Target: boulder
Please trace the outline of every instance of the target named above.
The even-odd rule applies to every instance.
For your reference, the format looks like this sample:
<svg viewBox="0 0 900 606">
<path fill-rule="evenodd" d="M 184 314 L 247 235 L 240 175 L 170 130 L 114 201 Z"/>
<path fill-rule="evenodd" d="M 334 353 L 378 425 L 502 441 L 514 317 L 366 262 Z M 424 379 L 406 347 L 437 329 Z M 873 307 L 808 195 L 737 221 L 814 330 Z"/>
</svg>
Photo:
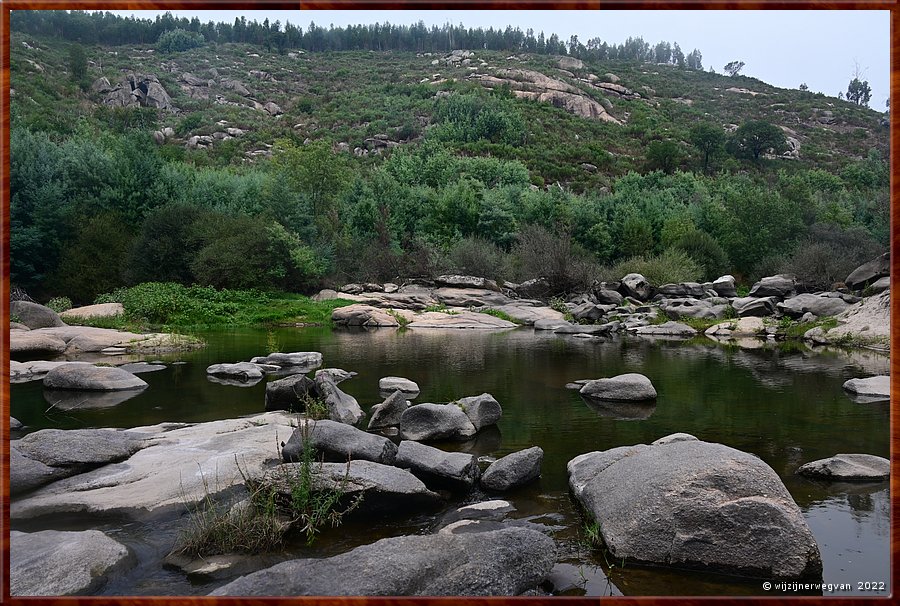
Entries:
<svg viewBox="0 0 900 606">
<path fill-rule="evenodd" d="M 712 319 L 724 317 L 725 312 L 728 308 L 728 304 L 716 305 L 708 299 L 701 299 L 690 297 L 672 298 L 661 300 L 659 304 L 660 309 L 671 319 L 676 319 L 682 317 L 688 317 L 698 319 Z"/>
<path fill-rule="evenodd" d="M 720 297 L 737 297 L 737 292 L 734 275 L 724 275 L 712 282 L 712 288 Z"/>
<path fill-rule="evenodd" d="M 643 275 L 635 273 L 631 273 L 623 277 L 620 283 L 620 288 L 619 292 L 626 297 L 630 296 L 640 301 L 649 301 L 653 294 L 653 288 Z"/>
<path fill-rule="evenodd" d="M 780 274 L 774 276 L 764 277 L 758 282 L 754 284 L 749 293 L 749 296 L 758 298 L 765 297 L 775 297 L 782 299 L 792 297 L 797 294 L 797 281 L 793 276 Z"/>
<path fill-rule="evenodd" d="M 445 313 L 437 312 L 426 312 L 416 316 L 406 327 L 410 329 L 463 329 L 486 330 L 508 329 L 517 328 L 517 324 L 491 315 L 474 312 Z"/>
<path fill-rule="evenodd" d="M 418 396 L 420 392 L 419 387 L 414 381 L 405 378 L 389 376 L 390 377 L 384 377 L 379 380 L 379 389 L 382 394 L 389 394 L 399 390 L 409 399 L 413 399 Z"/>
<path fill-rule="evenodd" d="M 426 441 L 443 439 L 464 440 L 475 435 L 477 430 L 467 415 L 458 406 L 426 403 L 409 407 L 401 414 L 399 429 L 401 438 L 405 440 Z"/>
<path fill-rule="evenodd" d="M 318 352 L 296 352 L 292 353 L 273 353 L 265 356 L 251 358 L 251 364 L 273 365 L 281 367 L 301 367 L 298 372 L 307 372 L 321 366 L 323 361 L 322 354 Z"/>
<path fill-rule="evenodd" d="M 608 313 L 616 309 L 616 305 L 599 305 L 587 302 L 576 306 L 570 310 L 574 320 L 579 321 L 586 321 L 595 322 L 602 319 Z"/>
<path fill-rule="evenodd" d="M 598 304 L 605 305 L 614 305 L 618 306 L 621 305 L 624 299 L 622 295 L 615 290 L 614 290 L 600 286 L 594 288 L 592 291 L 594 298 Z"/>
<path fill-rule="evenodd" d="M 257 364 L 245 362 L 231 364 L 227 363 L 216 364 L 208 366 L 206 370 L 207 374 L 215 377 L 222 378 L 242 383 L 257 382 L 262 379 L 265 373 L 263 369 Z"/>
<path fill-rule="evenodd" d="M 515 287 L 515 293 L 521 297 L 530 298 L 540 298 L 546 296 L 550 293 L 550 286 L 548 281 L 544 278 L 535 278 L 523 282 Z"/>
<path fill-rule="evenodd" d="M 10 318 L 17 318 L 19 323 L 23 324 L 30 329 L 57 327 L 65 326 L 65 324 L 57 313 L 49 308 L 39 304 L 27 301 L 12 301 L 10 304 Z"/>
<path fill-rule="evenodd" d="M 757 298 L 750 296 L 746 297 L 732 299 L 732 305 L 741 318 L 748 317 L 767 317 L 775 314 L 778 297 L 765 297 Z"/>
<path fill-rule="evenodd" d="M 193 75 L 193 74 L 186 72 L 181 75 L 181 80 L 187 84 L 193 86 L 207 86 L 208 80 L 203 79 Z"/>
<path fill-rule="evenodd" d="M 713 338 L 722 339 L 745 337 L 750 337 L 765 334 L 765 325 L 762 319 L 758 317 L 747 317 L 734 320 L 730 320 L 716 324 L 706 329 L 705 334 Z"/>
<path fill-rule="evenodd" d="M 869 284 L 883 277 L 888 277 L 890 274 L 890 253 L 886 252 L 877 258 L 858 267 L 847 276 L 844 281 L 848 288 L 855 290 L 862 290 Z"/>
<path fill-rule="evenodd" d="M 280 115 L 284 113 L 282 109 L 275 103 L 270 101 L 266 103 L 263 107 L 268 114 L 272 116 L 276 116 Z"/>
<path fill-rule="evenodd" d="M 67 345 L 65 341 L 52 335 L 39 333 L 35 331 L 10 330 L 9 353 L 13 356 L 56 355 L 65 352 Z"/>
<path fill-rule="evenodd" d="M 482 475 L 480 482 L 483 487 L 495 491 L 504 491 L 513 489 L 526 484 L 540 477 L 544 451 L 536 446 L 507 455 L 495 461 L 489 465 Z"/>
<path fill-rule="evenodd" d="M 495 310 L 506 314 L 515 321 L 527 326 L 533 325 L 540 321 L 549 322 L 565 322 L 563 313 L 552 309 L 548 307 L 536 306 L 521 302 L 517 302 L 498 306 L 492 306 Z"/>
<path fill-rule="evenodd" d="M 584 68 L 583 62 L 579 59 L 571 57 L 565 56 L 559 59 L 557 63 L 560 69 L 569 70 L 579 70 Z"/>
<path fill-rule="evenodd" d="M 316 370 L 315 376 L 319 376 L 321 374 L 328 374 L 334 383 L 338 384 L 355 376 L 359 373 L 348 371 L 338 368 L 327 368 L 325 369 Z"/>
<path fill-rule="evenodd" d="M 775 472 L 759 458 L 720 444 L 703 442 L 683 434 L 676 440 L 661 440 L 652 445 L 625 446 L 578 456 L 568 463 L 569 485 L 576 499 L 599 524 L 603 540 L 613 558 L 664 566 L 691 568 L 772 579 L 822 579 L 822 563 L 818 547 L 801 511 Z"/>
<path fill-rule="evenodd" d="M 17 431 L 22 430 L 25 426 L 19 420 L 14 417 L 10 416 L 9 419 L 9 427 L 10 431 Z"/>
<path fill-rule="evenodd" d="M 777 309 L 784 314 L 794 318 L 799 318 L 807 313 L 811 313 L 818 317 L 835 316 L 848 309 L 851 305 L 838 296 L 830 296 L 820 293 L 816 294 L 804 293 L 787 299 L 776 304 Z"/>
<path fill-rule="evenodd" d="M 73 308 L 60 313 L 61 319 L 75 318 L 82 319 L 87 318 L 110 317 L 120 316 L 125 312 L 122 303 L 105 303 Z"/>
<path fill-rule="evenodd" d="M 448 452 L 410 440 L 405 440 L 400 443 L 394 465 L 398 467 L 408 469 L 428 486 L 438 488 L 447 488 L 453 490 L 467 490 L 473 487 L 480 474 L 480 469 L 475 455 L 457 452 Z"/>
<path fill-rule="evenodd" d="M 501 293 L 494 290 L 474 288 L 441 287 L 434 290 L 433 295 L 439 302 L 448 307 L 472 307 L 495 306 L 505 305 L 515 301 Z"/>
<path fill-rule="evenodd" d="M 141 105 L 145 107 L 151 107 L 161 109 L 173 109 L 172 100 L 162 85 L 158 82 L 149 82 L 143 83 L 146 87 L 146 91 L 140 97 Z M 143 88 L 139 87 L 137 90 L 143 91 Z"/>
<path fill-rule="evenodd" d="M 59 479 L 72 475 L 72 470 L 52 467 L 24 455 L 18 448 L 18 440 L 10 441 L 9 469 L 10 495 L 17 495 L 34 489 Z"/>
<path fill-rule="evenodd" d="M 409 471 L 393 466 L 365 460 L 337 463 L 317 463 L 312 466 L 312 491 L 338 490 L 342 493 L 339 506 L 351 503 L 359 496 L 363 499 L 355 514 L 403 515 L 416 510 L 431 508 L 441 503 L 442 499 L 438 494 L 428 490 L 422 482 Z M 284 463 L 266 471 L 266 473 L 250 482 L 265 488 L 271 488 L 289 500 L 301 469 L 302 463 Z"/>
<path fill-rule="evenodd" d="M 539 319 L 541 320 L 536 320 L 533 326 L 536 331 L 542 330 L 555 331 L 564 327 L 570 326 L 570 323 L 563 319 Z"/>
<path fill-rule="evenodd" d="M 797 470 L 797 474 L 819 479 L 847 481 L 877 481 L 888 480 L 890 473 L 890 461 L 885 458 L 867 454 L 838 454 L 830 458 L 814 461 L 803 465 Z"/>
<path fill-rule="evenodd" d="M 370 305 L 358 304 L 351 305 L 337 308 L 332 312 L 332 320 L 335 325 L 342 326 L 383 327 L 398 327 L 399 323 L 397 319 L 386 311 Z"/>
<path fill-rule="evenodd" d="M 485 427 L 496 424 L 502 416 L 502 409 L 500 405 L 494 397 L 486 392 L 480 395 L 462 398 L 452 403 L 459 407 L 469 418 L 476 430 L 480 430 Z"/>
<path fill-rule="evenodd" d="M 234 595 L 322 596 L 333 595 L 422 596 L 456 596 L 495 595 L 514 596 L 535 588 L 548 575 L 556 560 L 556 548 L 553 540 L 539 532 L 523 528 L 509 528 L 484 533 L 415 535 L 387 538 L 330 558 L 291 560 L 240 578 L 212 592 L 215 596 Z"/>
<path fill-rule="evenodd" d="M 74 429 L 70 430 L 44 429 L 29 434 L 14 443 L 22 455 L 52 467 L 68 468 L 74 471 L 81 471 L 125 460 L 148 445 L 144 436 L 130 432 L 107 429 Z"/>
<path fill-rule="evenodd" d="M 497 283 L 492 280 L 486 279 L 482 277 L 459 275 L 441 275 L 434 279 L 436 285 L 457 288 L 466 288 L 485 289 L 495 291 L 499 291 Z"/>
<path fill-rule="evenodd" d="M 113 367 L 101 367 L 84 364 L 65 364 L 50 370 L 43 379 L 44 386 L 49 389 L 100 391 L 111 391 L 144 389 L 148 386 L 146 382 L 127 371 Z"/>
<path fill-rule="evenodd" d="M 134 562 L 134 558 L 125 546 L 97 530 L 89 530 L 77 532 L 64 532 L 53 530 L 28 533 L 16 531 L 10 531 L 10 558 L 9 579 L 11 596 L 57 596 L 94 594 L 104 586 L 110 576 L 129 567 Z"/>
<path fill-rule="evenodd" d="M 279 380 L 269 382 L 266 386 L 265 399 L 265 411 L 284 410 L 294 412 L 299 412 L 305 409 L 307 398 L 320 398 L 320 393 L 316 383 L 303 374 L 295 374 Z"/>
<path fill-rule="evenodd" d="M 301 461 L 305 441 L 309 440 L 315 452 L 324 456 L 325 461 L 344 462 L 351 460 L 363 460 L 392 465 L 397 453 L 397 447 L 387 438 L 367 432 L 346 424 L 328 420 L 307 421 L 304 426 L 295 430 L 282 449 L 282 458 L 287 463 Z"/>
<path fill-rule="evenodd" d="M 878 401 L 883 400 L 888 400 L 890 397 L 890 376 L 887 375 L 864 378 L 850 379 L 843 384 L 843 389 L 856 396 Z"/>
<path fill-rule="evenodd" d="M 673 321 L 669 321 L 661 324 L 655 325 L 638 326 L 631 331 L 638 335 L 661 336 L 688 337 L 696 335 L 697 330 L 685 324 Z"/>
<path fill-rule="evenodd" d="M 368 425 L 368 429 L 375 430 L 398 426 L 403 413 L 410 405 L 406 395 L 403 391 L 396 390 L 380 404 L 373 406 L 370 411 L 371 417 Z"/>
<path fill-rule="evenodd" d="M 355 425 L 365 416 L 356 399 L 339 389 L 329 375 L 320 375 L 314 380 L 327 408 L 330 420 L 351 425 Z"/>
<path fill-rule="evenodd" d="M 698 298 L 702 298 L 705 294 L 705 290 L 701 284 L 694 282 L 685 282 L 674 284 L 667 284 L 660 286 L 656 289 L 656 295 L 665 298 L 681 298 L 685 297 Z"/>
<path fill-rule="evenodd" d="M 874 294 L 882 292 L 890 289 L 890 276 L 885 276 L 871 283 L 867 288 L 870 291 Z"/>
<path fill-rule="evenodd" d="M 583 396 L 594 399 L 603 400 L 630 401 L 646 401 L 657 398 L 657 393 L 649 378 L 641 374 L 635 373 L 629 373 L 607 378 L 603 378 L 590 381 L 583 385 L 579 392 Z"/>
</svg>

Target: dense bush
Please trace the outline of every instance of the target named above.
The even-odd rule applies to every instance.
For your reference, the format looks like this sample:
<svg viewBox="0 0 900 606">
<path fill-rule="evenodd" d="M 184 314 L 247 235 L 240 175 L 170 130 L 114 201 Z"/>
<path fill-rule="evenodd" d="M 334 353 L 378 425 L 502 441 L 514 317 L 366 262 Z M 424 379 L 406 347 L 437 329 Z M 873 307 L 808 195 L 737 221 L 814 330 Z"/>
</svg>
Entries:
<svg viewBox="0 0 900 606">
<path fill-rule="evenodd" d="M 728 257 L 721 245 L 710 235 L 703 231 L 694 229 L 683 234 L 673 241 L 672 247 L 683 252 L 702 268 L 702 280 L 712 281 L 728 272 L 730 268 Z"/>
<path fill-rule="evenodd" d="M 796 275 L 799 280 L 810 288 L 818 290 L 831 290 L 835 284 L 840 283 L 857 267 L 881 254 L 885 249 L 872 239 L 868 232 L 862 228 L 843 229 L 834 225 L 818 224 L 812 226 L 808 236 L 782 264 L 778 269 L 782 272 Z"/>
<path fill-rule="evenodd" d="M 638 256 L 623 261 L 603 270 L 601 276 L 607 280 L 618 280 L 630 273 L 638 273 L 642 275 L 652 284 L 657 286 L 665 284 L 692 281 L 700 281 L 703 273 L 702 267 L 682 250 L 674 249 L 669 249 L 657 256 Z"/>
<path fill-rule="evenodd" d="M 527 225 L 521 230 L 513 252 L 517 281 L 543 277 L 550 283 L 551 294 L 564 294 L 588 288 L 597 277 L 598 267 L 589 254 L 573 242 L 569 234 L 555 233 L 540 225 Z"/>
<path fill-rule="evenodd" d="M 451 247 L 448 256 L 449 269 L 458 273 L 483 277 L 491 279 L 501 279 L 508 278 L 510 274 L 508 255 L 491 242 L 477 237 L 470 237 L 459 240 Z"/>
<path fill-rule="evenodd" d="M 470 94 L 454 94 L 438 102 L 435 113 L 438 124 L 432 135 L 438 139 L 458 143 L 469 143 L 481 140 L 510 145 L 520 145 L 524 140 L 525 130 L 523 120 L 510 99 L 497 96 Z"/>
<path fill-rule="evenodd" d="M 156 49 L 160 52 L 167 53 L 184 51 L 202 46 L 205 41 L 203 34 L 188 31 L 178 28 L 166 31 L 160 34 L 156 43 Z"/>
</svg>

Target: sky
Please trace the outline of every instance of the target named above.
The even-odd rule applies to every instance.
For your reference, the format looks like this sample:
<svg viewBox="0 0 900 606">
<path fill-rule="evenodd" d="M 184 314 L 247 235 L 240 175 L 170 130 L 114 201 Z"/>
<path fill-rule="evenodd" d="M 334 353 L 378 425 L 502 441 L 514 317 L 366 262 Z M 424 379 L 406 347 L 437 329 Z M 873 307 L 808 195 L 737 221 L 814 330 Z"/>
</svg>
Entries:
<svg viewBox="0 0 900 606">
<path fill-rule="evenodd" d="M 889 94 L 890 72 L 890 11 L 842 11 L 820 10 L 781 11 L 648 11 L 552 11 L 408 10 L 386 11 L 297 10 L 287 11 L 171 10 L 177 16 L 198 17 L 203 21 L 234 21 L 235 17 L 246 16 L 248 20 L 290 22 L 305 29 L 312 20 L 319 26 L 379 23 L 410 24 L 423 20 L 426 25 L 451 23 L 474 27 L 519 27 L 523 32 L 532 27 L 535 32 L 555 33 L 565 42 L 575 33 L 582 43 L 596 36 L 609 43 L 623 43 L 627 37 L 641 37 L 652 45 L 660 41 L 678 42 L 685 55 L 695 48 L 701 50 L 704 69 L 712 67 L 721 74 L 725 64 L 734 60 L 746 62 L 741 73 L 780 87 L 795 88 L 805 82 L 811 91 L 837 96 L 838 92 L 846 93 L 849 82 L 858 71 L 861 80 L 867 80 L 872 90 L 871 108 L 884 112 Z M 154 18 L 167 11 L 110 11 L 117 14 Z"/>
</svg>

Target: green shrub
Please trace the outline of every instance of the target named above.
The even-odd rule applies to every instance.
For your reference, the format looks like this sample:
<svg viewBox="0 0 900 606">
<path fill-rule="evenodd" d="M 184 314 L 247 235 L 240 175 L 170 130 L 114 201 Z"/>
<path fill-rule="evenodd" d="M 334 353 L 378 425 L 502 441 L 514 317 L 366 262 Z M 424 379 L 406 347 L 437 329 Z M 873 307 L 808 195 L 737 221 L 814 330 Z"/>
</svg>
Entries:
<svg viewBox="0 0 900 606">
<path fill-rule="evenodd" d="M 551 294 L 560 294 L 587 289 L 596 278 L 599 268 L 586 251 L 572 241 L 568 234 L 555 233 L 540 225 L 527 225 L 522 229 L 512 254 L 512 261 L 517 271 L 517 279 L 524 280 L 541 277 L 549 282 Z"/>
<path fill-rule="evenodd" d="M 206 40 L 202 34 L 188 31 L 178 28 L 166 31 L 160 34 L 156 43 L 156 48 L 159 52 L 166 53 L 184 51 L 202 46 Z"/>
<path fill-rule="evenodd" d="M 702 280 L 712 281 L 729 271 L 729 263 L 727 255 L 724 250 L 714 237 L 701 230 L 693 230 L 679 237 L 673 242 L 672 247 L 684 252 L 702 268 Z"/>
<path fill-rule="evenodd" d="M 630 273 L 638 273 L 642 275 L 652 284 L 657 286 L 665 284 L 693 281 L 700 281 L 704 271 L 701 266 L 683 251 L 678 249 L 669 249 L 657 256 L 649 257 L 639 256 L 623 261 L 604 271 L 604 277 L 609 280 L 618 280 Z"/>
<path fill-rule="evenodd" d="M 51 299 L 47 302 L 46 307 L 47 307 L 58 313 L 69 310 L 73 307 L 72 301 L 68 297 L 62 296 L 60 297 L 55 297 Z"/>
<path fill-rule="evenodd" d="M 477 237 L 470 237 L 459 240 L 452 245 L 448 254 L 448 260 L 452 271 L 464 274 L 494 279 L 503 279 L 506 275 L 508 263 L 507 255 L 495 245 L 490 242 Z"/>
<path fill-rule="evenodd" d="M 818 290 L 831 290 L 836 283 L 842 282 L 858 266 L 876 257 L 884 251 L 882 247 L 872 239 L 866 229 L 858 227 L 846 229 L 824 223 L 811 226 L 809 235 L 778 268 L 779 273 L 793 273 L 805 286 Z"/>
</svg>

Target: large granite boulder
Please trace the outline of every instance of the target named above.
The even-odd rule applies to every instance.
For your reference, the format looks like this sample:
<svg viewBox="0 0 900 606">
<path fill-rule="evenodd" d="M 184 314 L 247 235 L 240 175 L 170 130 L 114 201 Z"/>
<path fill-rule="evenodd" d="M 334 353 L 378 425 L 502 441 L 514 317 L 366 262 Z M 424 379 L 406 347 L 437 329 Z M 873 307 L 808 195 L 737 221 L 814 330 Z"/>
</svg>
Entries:
<svg viewBox="0 0 900 606">
<path fill-rule="evenodd" d="M 16 357 L 35 356 L 39 355 L 46 356 L 55 356 L 64 352 L 67 347 L 67 343 L 62 339 L 52 335 L 29 330 L 10 330 L 9 352 L 12 357 Z"/>
<path fill-rule="evenodd" d="M 748 317 L 767 317 L 775 314 L 777 304 L 779 299 L 773 296 L 759 297 L 747 296 L 749 297 L 736 298 L 732 300 L 732 306 L 741 318 Z"/>
<path fill-rule="evenodd" d="M 80 471 L 124 460 L 146 446 L 145 436 L 136 433 L 107 429 L 74 429 L 70 430 L 44 429 L 29 434 L 15 442 L 17 448 L 23 455 L 49 466 L 68 468 Z"/>
<path fill-rule="evenodd" d="M 675 320 L 682 317 L 688 317 L 698 319 L 715 319 L 724 317 L 725 313 L 729 306 L 727 304 L 715 304 L 715 302 L 708 299 L 701 299 L 690 297 L 685 297 L 681 298 L 673 298 L 663 299 L 659 304 L 660 309 L 669 318 Z"/>
<path fill-rule="evenodd" d="M 65 326 L 65 324 L 57 313 L 49 308 L 39 304 L 27 301 L 12 301 L 10 304 L 10 318 L 17 318 L 17 321 L 31 329 L 58 327 Z"/>
<path fill-rule="evenodd" d="M 712 282 L 712 288 L 720 297 L 737 297 L 737 292 L 736 285 L 734 276 L 730 275 L 724 275 Z"/>
<path fill-rule="evenodd" d="M 616 309 L 616 305 L 601 305 L 590 302 L 586 302 L 575 306 L 571 310 L 572 317 L 576 321 L 580 321 L 595 322 L 604 318 L 606 314 Z"/>
<path fill-rule="evenodd" d="M 638 402 L 656 399 L 656 389 L 647 377 L 639 373 L 632 372 L 604 379 L 597 379 L 586 383 L 578 392 L 583 396 L 597 400 L 617 400 L 627 402 Z"/>
<path fill-rule="evenodd" d="M 797 470 L 797 474 L 819 479 L 847 481 L 875 481 L 888 480 L 890 473 L 890 461 L 885 458 L 867 454 L 838 454 L 830 458 L 818 460 L 805 464 Z"/>
<path fill-rule="evenodd" d="M 775 297 L 781 299 L 792 297 L 797 294 L 797 282 L 794 276 L 786 275 L 776 275 L 774 276 L 764 277 L 759 281 L 755 283 L 749 292 L 749 297 Z"/>
<path fill-rule="evenodd" d="M 818 317 L 835 316 L 848 309 L 850 304 L 842 299 L 839 293 L 821 293 L 815 294 L 803 293 L 776 304 L 777 309 L 784 314 L 794 318 L 800 318 L 807 313 L 811 313 Z"/>
<path fill-rule="evenodd" d="M 243 383 L 254 383 L 259 381 L 265 376 L 265 370 L 260 365 L 248 362 L 242 362 L 238 363 L 226 363 L 214 364 L 207 367 L 206 371 L 207 375 L 218 378 Z"/>
<path fill-rule="evenodd" d="M 265 399 L 265 411 L 285 410 L 296 412 L 304 410 L 308 399 L 320 397 L 318 385 L 304 374 L 295 374 L 279 380 L 269 382 L 266 386 Z"/>
<path fill-rule="evenodd" d="M 315 377 L 315 383 L 327 408 L 330 420 L 355 426 L 365 415 L 355 398 L 339 389 L 330 376 L 325 374 Z"/>
<path fill-rule="evenodd" d="M 592 290 L 592 294 L 597 303 L 603 305 L 621 305 L 625 298 L 618 292 L 601 284 L 596 286 Z"/>
<path fill-rule="evenodd" d="M 631 273 L 623 277 L 620 283 L 620 287 L 619 292 L 626 297 L 632 297 L 640 301 L 649 301 L 653 294 L 653 287 L 643 275 L 635 273 Z"/>
<path fill-rule="evenodd" d="M 502 408 L 492 394 L 484 393 L 480 395 L 462 398 L 453 403 L 463 410 L 478 431 L 485 427 L 496 424 L 502 416 Z"/>
<path fill-rule="evenodd" d="M 865 378 L 850 379 L 843 384 L 843 389 L 856 396 L 867 398 L 874 400 L 886 400 L 890 398 L 890 375 L 883 375 Z"/>
<path fill-rule="evenodd" d="M 483 487 L 495 491 L 506 491 L 522 486 L 540 477 L 544 451 L 538 446 L 527 449 L 509 454 L 491 463 L 483 473 L 480 482 Z"/>
<path fill-rule="evenodd" d="M 410 440 L 405 440 L 400 443 L 394 465 L 398 467 L 408 469 L 428 486 L 438 488 L 447 488 L 453 490 L 467 490 L 473 487 L 480 474 L 480 470 L 475 455 L 458 452 L 448 452 Z"/>
<path fill-rule="evenodd" d="M 484 533 L 464 534 L 441 533 L 387 538 L 331 558 L 291 560 L 240 578 L 212 592 L 214 596 L 297 595 L 325 596 L 330 595 L 426 596 L 518 595 L 537 586 L 549 573 L 556 560 L 556 548 L 553 540 L 538 531 L 521 528 L 509 528 Z"/>
<path fill-rule="evenodd" d="M 523 282 L 515 286 L 514 291 L 518 296 L 528 298 L 540 298 L 549 295 L 551 290 L 549 282 L 544 278 L 535 278 Z"/>
<path fill-rule="evenodd" d="M 481 277 L 461 275 L 440 275 L 434 281 L 436 285 L 455 288 L 468 288 L 483 289 L 499 291 L 498 284 L 494 281 Z"/>
<path fill-rule="evenodd" d="M 861 290 L 871 283 L 875 282 L 879 279 L 890 275 L 890 254 L 888 251 L 877 258 L 858 267 L 847 276 L 844 281 L 848 288 L 855 290 Z"/>
<path fill-rule="evenodd" d="M 442 287 L 434 290 L 433 295 L 439 302 L 448 307 L 468 307 L 497 306 L 511 303 L 514 300 L 501 293 L 494 290 L 470 288 L 460 288 Z"/>
<path fill-rule="evenodd" d="M 332 313 L 332 320 L 335 325 L 342 326 L 357 326 L 373 328 L 378 327 L 398 327 L 399 323 L 397 319 L 386 311 L 370 305 L 362 304 L 354 304 L 348 306 L 336 308 Z"/>
<path fill-rule="evenodd" d="M 465 440 L 475 435 L 477 430 L 467 415 L 458 406 L 451 404 L 446 405 L 426 403 L 409 407 L 401 415 L 399 428 L 401 438 L 405 440 L 425 441 L 445 439 L 456 440 Z"/>
<path fill-rule="evenodd" d="M 370 411 L 371 417 L 367 428 L 371 430 L 385 429 L 389 427 L 395 427 L 399 425 L 402 414 L 410 405 L 407 395 L 397 389 L 381 403 L 372 407 Z"/>
<path fill-rule="evenodd" d="M 77 319 L 94 318 L 104 318 L 120 316 L 124 314 L 124 306 L 120 303 L 115 302 L 109 303 L 98 304 L 69 309 L 60 313 L 61 319 L 68 319 L 73 318 Z"/>
<path fill-rule="evenodd" d="M 390 377 L 384 377 L 379 380 L 379 389 L 383 396 L 388 395 L 398 390 L 402 392 L 409 399 L 413 399 L 419 395 L 420 391 L 419 386 L 412 380 L 400 377 L 388 376 Z"/>
<path fill-rule="evenodd" d="M 116 367 L 103 367 L 84 364 L 65 364 L 52 369 L 45 376 L 43 380 L 44 386 L 49 389 L 98 391 L 112 391 L 145 389 L 148 385 L 147 383 L 133 374 Z"/>
<path fill-rule="evenodd" d="M 53 530 L 28 533 L 16 531 L 10 531 L 10 561 L 9 576 L 11 596 L 60 596 L 93 594 L 102 588 L 112 574 L 125 569 L 134 562 L 134 558 L 125 546 L 97 530 L 74 532 L 64 532 Z"/>
<path fill-rule="evenodd" d="M 686 434 L 677 434 L 647 445 L 626 446 L 581 455 L 568 462 L 569 485 L 575 497 L 593 518 L 599 522 L 602 538 L 614 558 L 665 566 L 691 568 L 772 579 L 822 579 L 822 562 L 817 544 L 800 510 L 775 472 L 759 458 L 720 444 L 704 442 Z"/>
<path fill-rule="evenodd" d="M 548 307 L 536 306 L 528 302 L 522 302 L 517 302 L 504 305 L 494 306 L 492 308 L 507 315 L 515 321 L 527 326 L 532 326 L 539 322 L 565 322 L 564 318 L 564 314 Z"/>
<path fill-rule="evenodd" d="M 325 461 L 344 462 L 351 460 L 365 460 L 389 465 L 393 464 L 397 453 L 397 447 L 387 438 L 363 431 L 350 425 L 329 420 L 309 421 L 294 431 L 282 449 L 282 457 L 285 462 L 297 462 L 301 460 L 305 443 L 308 439 L 315 453 L 324 456 Z"/>
<path fill-rule="evenodd" d="M 701 284 L 694 282 L 685 282 L 681 283 L 660 285 L 656 290 L 656 295 L 665 298 L 702 298 L 705 294 L 705 290 Z"/>
</svg>

